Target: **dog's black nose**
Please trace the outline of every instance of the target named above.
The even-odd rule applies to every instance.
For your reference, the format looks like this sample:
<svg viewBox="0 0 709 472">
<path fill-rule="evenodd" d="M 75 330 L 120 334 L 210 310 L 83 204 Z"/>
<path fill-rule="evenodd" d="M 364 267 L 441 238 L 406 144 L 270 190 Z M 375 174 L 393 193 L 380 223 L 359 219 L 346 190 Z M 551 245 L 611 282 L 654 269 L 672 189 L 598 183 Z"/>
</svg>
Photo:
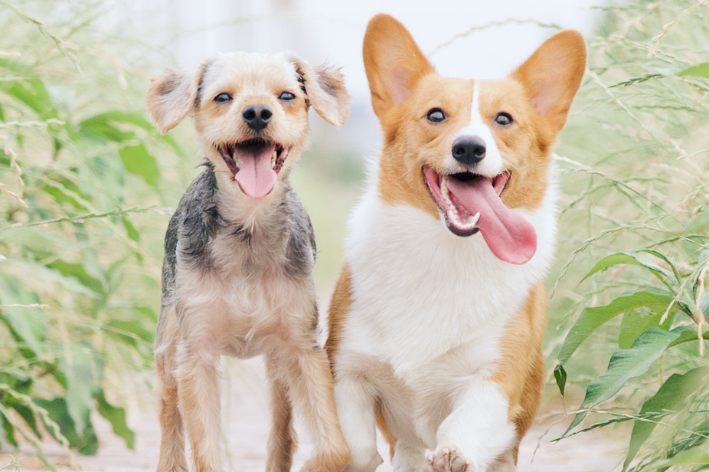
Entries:
<svg viewBox="0 0 709 472">
<path fill-rule="evenodd" d="M 485 142 L 480 138 L 476 136 L 461 136 L 454 141 L 452 148 L 452 154 L 455 159 L 461 163 L 467 165 L 473 165 L 478 163 L 485 157 L 486 151 Z"/>
<path fill-rule="evenodd" d="M 267 126 L 273 114 L 270 108 L 264 105 L 252 105 L 247 107 L 242 111 L 242 115 L 245 121 L 250 128 L 256 131 L 260 131 Z"/>
</svg>

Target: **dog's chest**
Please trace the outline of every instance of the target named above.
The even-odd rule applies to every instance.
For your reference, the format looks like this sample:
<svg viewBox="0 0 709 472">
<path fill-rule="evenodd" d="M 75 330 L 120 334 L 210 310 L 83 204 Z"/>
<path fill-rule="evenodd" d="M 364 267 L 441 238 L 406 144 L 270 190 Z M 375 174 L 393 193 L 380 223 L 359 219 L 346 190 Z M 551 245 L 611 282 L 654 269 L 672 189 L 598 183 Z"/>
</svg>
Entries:
<svg viewBox="0 0 709 472">
<path fill-rule="evenodd" d="M 446 231 L 443 223 L 424 212 L 406 205 L 390 205 L 382 202 L 375 191 L 370 190 L 352 214 L 346 256 L 350 269 L 352 289 L 352 304 L 345 320 L 341 349 L 370 354 L 391 366 L 396 373 L 404 378 L 461 345 L 504 337 L 503 328 L 519 310 L 533 286 L 543 279 L 552 257 L 555 235 L 555 194 L 550 192 L 541 208 L 527 217 L 535 227 L 539 240 L 537 252 L 530 262 L 520 266 L 500 261 L 491 253 L 480 233 L 463 239 Z M 492 344 L 467 361 L 474 370 L 497 359 L 496 347 Z"/>
<path fill-rule="evenodd" d="M 210 266 L 203 268 L 189 268 L 180 271 L 179 288 L 184 306 L 189 312 L 189 323 L 198 328 L 191 336 L 201 336 L 203 342 L 212 343 L 221 353 L 244 358 L 259 354 L 282 342 L 299 335 L 303 325 L 311 326 L 307 319 L 314 316 L 313 293 L 308 277 L 295 277 L 287 272 L 284 251 L 259 247 L 256 241 L 235 240 L 233 236 L 218 236 L 213 241 L 210 256 Z"/>
</svg>

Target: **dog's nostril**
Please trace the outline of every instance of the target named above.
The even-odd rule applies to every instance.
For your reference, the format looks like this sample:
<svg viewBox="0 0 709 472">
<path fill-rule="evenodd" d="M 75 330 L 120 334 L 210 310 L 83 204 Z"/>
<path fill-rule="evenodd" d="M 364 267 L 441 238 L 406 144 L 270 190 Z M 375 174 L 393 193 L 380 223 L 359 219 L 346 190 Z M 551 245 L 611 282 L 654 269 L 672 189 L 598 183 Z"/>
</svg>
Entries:
<svg viewBox="0 0 709 472">
<path fill-rule="evenodd" d="M 272 116 L 272 112 L 268 107 L 264 107 L 261 112 L 261 118 L 264 122 L 268 122 Z"/>
<path fill-rule="evenodd" d="M 486 153 L 486 149 L 484 145 L 481 145 L 477 144 L 479 145 L 474 145 L 472 151 L 474 156 L 480 158 L 484 157 L 485 153 Z"/>
<path fill-rule="evenodd" d="M 453 156 L 457 158 L 463 157 L 465 153 L 465 149 L 464 147 L 460 145 L 456 145 L 453 149 Z"/>
<path fill-rule="evenodd" d="M 249 122 L 253 121 L 256 117 L 256 111 L 254 107 L 250 106 L 243 110 L 242 115 L 244 119 L 248 122 Z"/>
</svg>

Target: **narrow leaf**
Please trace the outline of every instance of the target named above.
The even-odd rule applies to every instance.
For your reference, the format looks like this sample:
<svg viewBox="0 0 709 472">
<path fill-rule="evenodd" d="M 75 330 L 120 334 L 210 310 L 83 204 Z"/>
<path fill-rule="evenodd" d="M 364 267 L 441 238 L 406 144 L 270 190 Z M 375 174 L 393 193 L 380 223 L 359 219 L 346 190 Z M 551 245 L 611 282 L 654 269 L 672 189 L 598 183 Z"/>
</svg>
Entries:
<svg viewBox="0 0 709 472">
<path fill-rule="evenodd" d="M 605 257 L 598 262 L 581 281 L 582 282 L 594 274 L 609 267 L 621 264 L 628 264 L 643 267 L 658 275 L 662 275 L 668 278 L 673 278 L 673 274 L 667 270 L 653 262 L 653 261 L 644 255 L 636 252 L 628 252 L 626 253 L 617 253 Z"/>
<path fill-rule="evenodd" d="M 607 370 L 591 382 L 587 388 L 586 395 L 580 409 L 590 408 L 610 398 L 618 392 L 629 379 L 643 375 L 650 367 L 680 335 L 680 331 L 674 330 L 669 332 L 656 328 L 650 328 L 641 334 L 630 348 L 616 351 L 611 358 Z M 586 412 L 580 412 L 576 416 L 567 430 L 567 433 L 579 424 L 586 415 Z"/>
<path fill-rule="evenodd" d="M 564 396 L 565 390 L 565 386 L 567 379 L 567 374 L 562 364 L 557 364 L 554 370 L 554 375 L 557 385 L 562 396 Z"/>
<path fill-rule="evenodd" d="M 602 306 L 585 308 L 572 328 L 566 338 L 559 354 L 559 363 L 564 364 L 591 333 L 611 319 L 620 314 L 641 307 L 651 307 L 665 309 L 674 301 L 672 296 L 649 291 L 639 291 L 617 297 L 610 304 Z"/>
<path fill-rule="evenodd" d="M 105 397 L 102 389 L 96 397 L 99 415 L 100 414 L 111 423 L 114 434 L 124 439 L 128 448 L 130 449 L 134 449 L 134 432 L 127 426 L 125 409 L 111 405 L 105 398 Z"/>
<path fill-rule="evenodd" d="M 640 411 L 640 415 L 658 413 L 673 409 L 691 395 L 698 388 L 709 381 L 709 367 L 693 369 L 684 374 L 672 374 L 652 398 L 647 400 L 643 405 Z M 656 426 L 656 422 L 635 420 L 633 428 L 627 455 L 622 470 L 626 470 L 642 445 L 649 437 Z"/>
<path fill-rule="evenodd" d="M 709 450 L 707 450 L 706 446 L 699 446 L 678 453 L 673 458 L 655 463 L 652 467 L 654 469 L 661 469 L 666 470 L 667 467 L 678 465 L 692 465 L 696 466 L 701 465 L 709 465 Z M 693 469 L 697 471 L 701 469 Z"/>
<path fill-rule="evenodd" d="M 682 76 L 693 76 L 698 77 L 709 78 L 709 62 L 705 62 L 707 63 L 702 63 L 695 66 L 690 67 L 679 72 L 677 75 Z"/>
</svg>

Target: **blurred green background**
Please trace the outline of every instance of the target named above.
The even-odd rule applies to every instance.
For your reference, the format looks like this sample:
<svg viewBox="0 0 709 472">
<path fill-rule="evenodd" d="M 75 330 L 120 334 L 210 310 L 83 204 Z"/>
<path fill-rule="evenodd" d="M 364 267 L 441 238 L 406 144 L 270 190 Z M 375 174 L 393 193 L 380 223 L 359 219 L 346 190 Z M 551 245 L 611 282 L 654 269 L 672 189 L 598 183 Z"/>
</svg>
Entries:
<svg viewBox="0 0 709 472">
<path fill-rule="evenodd" d="M 166 136 L 160 136 L 148 120 L 142 98 L 151 74 L 175 64 L 169 53 L 138 38 L 126 37 L 102 22 L 106 2 L 0 1 L 0 209 L 0 413 L 0 451 L 11 453 L 19 443 L 32 444 L 43 458 L 42 441 L 54 440 L 83 454 L 94 454 L 99 446 L 91 416 L 100 413 L 131 448 L 135 440 L 125 415 L 152 392 L 152 341 L 158 310 L 163 237 L 170 213 L 198 170 L 190 119 Z M 709 7 L 707 2 L 678 1 L 632 1 L 597 9 L 600 19 L 590 43 L 588 71 L 556 150 L 562 196 L 558 253 L 548 284 L 551 296 L 545 353 L 549 375 L 542 416 L 572 424 L 567 435 L 606 426 L 628 443 L 627 470 L 703 470 L 709 466 L 709 363 L 703 349 L 709 303 L 706 288 L 709 186 Z M 340 136 L 333 131 L 316 133 L 292 180 L 314 223 L 319 249 L 316 283 L 325 307 L 341 264 L 346 218 L 363 187 L 365 161 L 356 149 L 331 144 Z"/>
</svg>

